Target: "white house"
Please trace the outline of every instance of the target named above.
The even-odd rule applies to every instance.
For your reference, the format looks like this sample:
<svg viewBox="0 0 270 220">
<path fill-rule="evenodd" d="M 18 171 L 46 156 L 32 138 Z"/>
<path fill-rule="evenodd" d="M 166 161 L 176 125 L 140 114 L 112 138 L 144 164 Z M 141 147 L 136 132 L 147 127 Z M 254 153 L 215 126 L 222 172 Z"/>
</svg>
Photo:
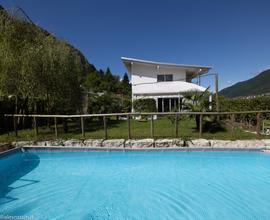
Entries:
<svg viewBox="0 0 270 220">
<path fill-rule="evenodd" d="M 157 108 L 159 112 L 167 112 L 173 109 L 177 108 L 181 111 L 182 101 L 182 97 L 181 93 L 189 91 L 205 91 L 206 88 L 200 86 L 200 76 L 208 72 L 212 67 L 210 66 L 192 65 L 178 64 L 158 62 L 136 59 L 132 58 L 122 57 L 122 60 L 128 71 L 131 76 L 132 92 L 132 100 L 144 98 L 154 98 L 156 101 Z M 198 76 L 198 84 L 192 83 L 192 79 Z"/>
</svg>

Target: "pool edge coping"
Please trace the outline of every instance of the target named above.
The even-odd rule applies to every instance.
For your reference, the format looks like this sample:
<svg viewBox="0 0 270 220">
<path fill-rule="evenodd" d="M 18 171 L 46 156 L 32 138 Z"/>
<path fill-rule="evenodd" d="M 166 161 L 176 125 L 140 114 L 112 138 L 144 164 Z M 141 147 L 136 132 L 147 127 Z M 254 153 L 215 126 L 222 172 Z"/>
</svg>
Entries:
<svg viewBox="0 0 270 220">
<path fill-rule="evenodd" d="M 258 139 L 248 140 L 229 140 L 195 139 L 190 140 L 186 142 L 180 138 L 165 138 L 161 139 L 148 138 L 144 139 L 87 139 L 83 140 L 75 139 L 62 140 L 60 139 L 56 140 L 40 141 L 18 141 L 9 143 L 5 143 L 13 147 L 13 148 L 0 152 L 1 156 L 5 154 L 11 153 L 19 149 L 41 149 L 45 150 L 82 151 L 159 151 L 228 151 L 261 151 L 265 152 L 270 153 L 270 139 L 266 139 L 262 140 Z"/>
<path fill-rule="evenodd" d="M 0 152 L 0 158 L 11 154 L 15 152 L 19 151 L 24 147 L 16 147 L 6 150 Z"/>
<path fill-rule="evenodd" d="M 59 151 L 63 150 L 64 151 L 77 151 L 75 150 L 82 151 L 264 151 L 270 151 L 266 148 L 264 147 L 259 148 L 243 147 L 162 147 L 158 148 L 154 147 L 144 148 L 126 148 L 106 147 L 96 147 L 66 146 L 23 146 L 22 149 L 43 150 L 48 150 L 55 151 L 53 150 Z"/>
<path fill-rule="evenodd" d="M 260 152 L 268 154 L 270 154 L 270 150 L 265 148 L 235 148 L 229 147 L 231 148 L 225 147 L 183 147 L 167 148 L 169 147 L 163 148 L 120 148 L 98 147 L 76 147 L 64 146 L 66 147 L 60 146 L 49 146 L 51 147 L 45 146 L 20 146 L 22 147 L 17 147 L 1 152 L 0 153 L 0 159 L 13 154 L 20 151 L 22 152 L 30 150 L 30 151 L 34 151 L 55 152 L 137 152 L 159 152 L 157 151 L 164 152 L 227 152 Z"/>
<path fill-rule="evenodd" d="M 189 147 L 218 148 L 222 147 L 235 148 L 270 148 L 270 139 L 266 139 L 262 140 L 258 139 L 248 140 L 229 140 L 207 139 L 194 139 L 186 141 L 180 138 L 164 138 L 160 139 L 150 138 L 146 138 L 144 139 L 83 139 L 85 140 L 77 139 L 72 139 L 64 140 L 60 139 L 56 140 L 38 141 L 19 141 L 11 142 L 10 144 L 16 147 L 28 146 L 59 147 L 87 147 L 91 148 L 95 147 L 100 148 L 159 148 L 175 148 L 180 147 L 185 148 Z"/>
</svg>

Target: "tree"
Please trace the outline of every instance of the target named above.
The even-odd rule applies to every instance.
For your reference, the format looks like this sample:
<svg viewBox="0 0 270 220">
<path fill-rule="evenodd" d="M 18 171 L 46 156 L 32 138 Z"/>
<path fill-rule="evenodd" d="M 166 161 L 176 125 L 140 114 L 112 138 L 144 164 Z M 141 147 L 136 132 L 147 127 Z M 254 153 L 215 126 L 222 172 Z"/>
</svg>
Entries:
<svg viewBox="0 0 270 220">
<path fill-rule="evenodd" d="M 126 94 L 129 98 L 131 95 L 131 85 L 129 81 L 129 79 L 127 73 L 125 73 L 121 82 L 121 90 L 122 94 Z"/>
<path fill-rule="evenodd" d="M 127 73 L 125 73 L 123 77 L 122 82 L 124 85 L 129 85 L 130 84 L 129 79 Z"/>
<path fill-rule="evenodd" d="M 210 107 L 209 96 L 211 95 L 207 88 L 204 92 L 200 92 L 196 91 L 186 92 L 184 95 L 184 104 L 186 108 L 190 111 L 195 112 L 205 112 L 210 111 Z M 207 131 L 213 133 L 219 131 L 223 131 L 224 129 L 224 123 L 215 116 L 204 116 L 203 118 L 203 122 L 202 127 L 204 131 Z M 197 130 L 199 130 L 200 122 L 200 117 L 199 115 L 195 115 L 196 127 Z"/>
<path fill-rule="evenodd" d="M 28 107 L 36 106 L 41 100 L 44 101 L 46 108 L 46 113 L 74 113 L 80 110 L 81 90 L 81 84 L 85 79 L 87 71 L 94 69 L 79 52 L 66 42 L 59 40 L 44 30 L 33 24 L 18 20 L 7 13 L 3 10 L 0 11 L 0 96 L 8 96 L 12 95 L 18 97 L 28 103 Z"/>
<path fill-rule="evenodd" d="M 145 99 L 138 99 L 133 102 L 133 106 L 136 112 L 156 112 L 157 108 L 156 110 L 156 103 L 155 99 L 149 98 Z"/>
<path fill-rule="evenodd" d="M 105 96 L 116 97 L 119 101 L 118 105 L 122 107 L 119 110 L 119 112 L 130 112 L 131 110 L 131 87 L 127 74 L 124 75 L 123 80 L 120 80 L 119 76 L 113 75 L 110 70 L 108 67 L 105 72 L 102 70 L 96 71 L 89 73 L 84 84 L 84 86 L 85 90 L 97 96 L 99 92 L 100 93 L 107 95 Z M 105 113 L 110 113 L 112 110 L 113 112 L 112 108 L 104 108 L 108 111 Z M 94 103 L 90 100 L 89 104 Z M 92 97 L 88 99 L 94 99 Z M 88 109 L 91 110 L 91 108 Z"/>
<path fill-rule="evenodd" d="M 113 75 L 110 69 L 102 70 L 98 70 L 86 60 L 82 54 L 68 43 L 55 37 L 45 30 L 32 23 L 14 18 L 1 8 L 0 11 L 0 96 L 11 96 L 13 100 L 19 100 L 19 105 L 15 109 L 19 108 L 18 113 L 26 112 L 31 113 L 62 114 L 77 113 L 81 108 L 82 92 L 85 91 L 97 93 L 102 92 L 109 96 L 116 97 L 121 101 L 117 104 L 123 108 L 118 111 L 127 111 L 130 107 L 130 101 L 131 87 L 126 73 L 121 81 L 118 75 Z M 113 109 L 106 108 L 109 112 Z"/>
<path fill-rule="evenodd" d="M 116 113 L 121 111 L 121 107 L 122 108 L 120 99 L 111 95 L 107 94 L 100 96 L 92 96 L 89 98 L 88 111 L 90 113 L 102 114 L 103 113 Z"/>
<path fill-rule="evenodd" d="M 203 92 L 195 91 L 190 91 L 183 94 L 183 103 L 186 109 L 187 108 L 189 111 L 194 112 L 204 112 L 209 111 L 209 96 L 210 94 L 207 87 L 207 89 Z M 195 118 L 196 124 L 196 128 L 199 129 L 199 124 L 200 122 L 199 115 L 196 115 Z"/>
</svg>

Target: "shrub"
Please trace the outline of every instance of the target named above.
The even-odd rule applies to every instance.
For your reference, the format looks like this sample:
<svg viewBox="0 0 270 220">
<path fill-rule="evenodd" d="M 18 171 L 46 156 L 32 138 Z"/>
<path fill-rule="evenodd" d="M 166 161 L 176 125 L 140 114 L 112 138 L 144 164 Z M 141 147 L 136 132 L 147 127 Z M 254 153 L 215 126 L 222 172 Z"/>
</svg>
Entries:
<svg viewBox="0 0 270 220">
<path fill-rule="evenodd" d="M 118 98 L 108 94 L 104 94 L 106 95 L 98 96 L 93 96 L 89 98 L 88 105 L 88 112 L 91 113 L 97 114 L 110 113 L 117 113 L 121 112 L 122 108 L 121 110 L 122 105 L 121 104 L 121 100 Z"/>
<path fill-rule="evenodd" d="M 127 112 L 131 112 L 132 104 L 131 100 L 127 98 L 125 98 L 124 100 L 123 98 L 122 108 L 122 112 L 126 113 Z"/>
<path fill-rule="evenodd" d="M 244 97 L 231 99 L 221 96 L 220 98 L 219 96 L 219 101 L 220 111 L 223 112 L 229 112 L 248 111 L 269 110 L 270 108 L 270 98 L 269 96 L 265 96 L 250 98 L 242 98 Z M 256 114 L 239 114 L 235 115 L 235 120 L 239 122 L 247 122 L 252 125 L 256 125 Z M 269 119 L 270 115 L 268 114 L 263 114 L 262 117 L 266 119 Z M 216 104 L 215 99 L 213 100 L 214 110 Z"/>
<path fill-rule="evenodd" d="M 207 89 L 206 90 L 202 92 L 196 91 L 191 91 L 183 93 L 184 100 L 183 98 L 183 100 L 184 108 L 188 110 L 188 111 L 197 112 L 202 112 L 209 111 L 209 105 L 210 107 L 209 98 L 210 94 L 207 87 Z"/>
<path fill-rule="evenodd" d="M 203 124 L 203 131 L 206 132 L 214 133 L 217 132 L 223 131 L 227 130 L 224 128 L 226 127 L 224 121 L 220 120 L 218 120 L 216 116 L 211 116 L 213 117 L 206 116 L 208 117 L 204 117 Z"/>
<path fill-rule="evenodd" d="M 229 99 L 225 97 L 221 96 L 220 95 L 219 100 L 220 111 L 225 111 L 223 112 L 230 111 L 246 111 L 265 110 L 270 109 L 270 98 L 269 96 L 265 96 L 252 98 L 239 98 Z M 215 103 L 216 105 L 215 99 L 213 101 L 214 107 L 215 109 Z"/>
<path fill-rule="evenodd" d="M 167 115 L 166 118 L 173 124 L 175 124 L 175 115 Z M 179 122 L 181 119 L 186 118 L 186 115 L 178 115 L 177 121 Z M 178 107 L 174 108 L 170 111 L 173 112 L 179 112 L 178 108 L 176 108 Z"/>
<path fill-rule="evenodd" d="M 140 99 L 133 101 L 133 106 L 135 111 L 138 112 L 155 112 L 157 111 L 156 107 L 156 103 L 155 99 L 149 98 L 145 99 Z"/>
</svg>

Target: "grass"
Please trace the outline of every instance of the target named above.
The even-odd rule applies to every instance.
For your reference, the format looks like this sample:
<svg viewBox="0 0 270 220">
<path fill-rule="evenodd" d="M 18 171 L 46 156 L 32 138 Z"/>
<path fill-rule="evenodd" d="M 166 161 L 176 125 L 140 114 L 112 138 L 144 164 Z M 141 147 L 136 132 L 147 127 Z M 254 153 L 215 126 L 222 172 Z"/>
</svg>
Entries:
<svg viewBox="0 0 270 220">
<path fill-rule="evenodd" d="M 36 138 L 34 129 L 24 129 L 18 131 L 18 137 L 15 136 L 14 132 L 7 134 L 0 135 L 0 142 L 6 142 L 18 140 L 30 141 L 35 140 L 50 140 L 55 139 L 54 126 L 49 127 L 45 126 L 39 128 L 38 136 Z M 233 132 L 228 129 L 214 133 L 204 132 L 201 138 L 212 139 L 232 140 L 241 139 L 255 139 L 257 135 L 247 132 L 240 128 L 235 128 Z M 165 117 L 154 121 L 154 138 L 175 138 L 175 125 Z M 108 139 L 124 138 L 128 139 L 127 129 L 128 131 L 127 121 L 123 120 L 110 119 L 108 122 Z M 198 138 L 199 134 L 196 128 L 195 121 L 192 119 L 183 119 L 179 121 L 179 138 Z M 131 134 L 132 138 L 150 138 L 150 121 L 143 121 L 131 120 Z M 103 121 L 97 121 L 99 120 L 91 121 L 87 120 L 85 123 L 85 139 L 96 138 L 104 138 Z M 79 124 L 73 121 L 68 124 L 69 129 L 68 133 L 64 133 L 63 126 L 58 124 L 58 139 L 82 139 L 81 129 Z"/>
</svg>

